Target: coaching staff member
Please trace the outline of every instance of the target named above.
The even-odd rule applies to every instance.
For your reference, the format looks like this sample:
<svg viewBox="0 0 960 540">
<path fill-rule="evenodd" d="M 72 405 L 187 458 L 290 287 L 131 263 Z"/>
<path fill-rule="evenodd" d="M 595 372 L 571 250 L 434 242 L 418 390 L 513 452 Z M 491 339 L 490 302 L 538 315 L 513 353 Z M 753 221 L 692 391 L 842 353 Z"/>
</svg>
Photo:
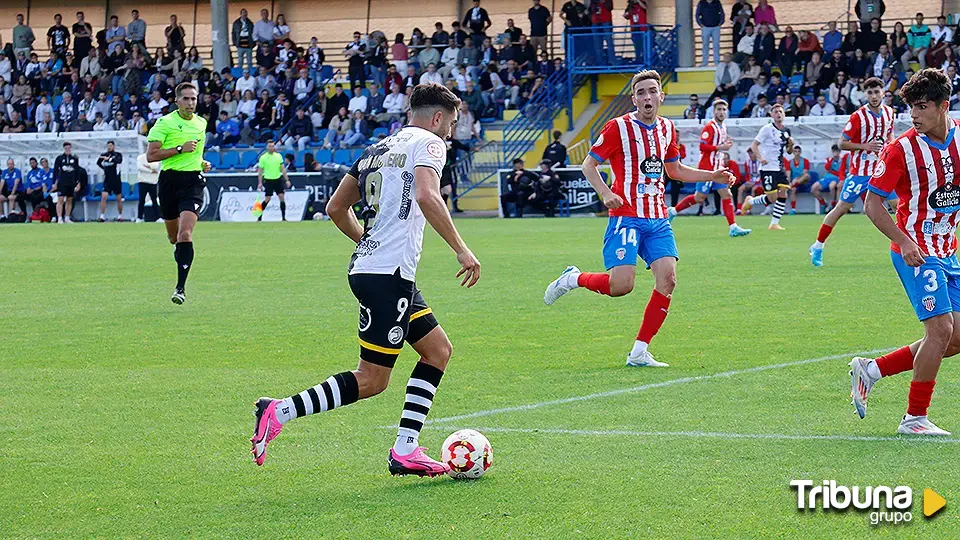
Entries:
<svg viewBox="0 0 960 540">
<path fill-rule="evenodd" d="M 174 254 L 178 273 L 176 289 L 171 299 L 176 305 L 185 302 L 185 283 L 194 258 L 192 233 L 198 219 L 198 213 L 202 206 L 205 181 L 203 174 L 210 171 L 211 164 L 202 159 L 207 121 L 195 113 L 198 95 L 197 87 L 190 83 L 181 83 L 175 90 L 177 110 L 160 117 L 148 133 L 147 162 L 161 162 L 158 189 L 161 217 L 164 221 L 169 241 L 176 246 Z"/>
</svg>

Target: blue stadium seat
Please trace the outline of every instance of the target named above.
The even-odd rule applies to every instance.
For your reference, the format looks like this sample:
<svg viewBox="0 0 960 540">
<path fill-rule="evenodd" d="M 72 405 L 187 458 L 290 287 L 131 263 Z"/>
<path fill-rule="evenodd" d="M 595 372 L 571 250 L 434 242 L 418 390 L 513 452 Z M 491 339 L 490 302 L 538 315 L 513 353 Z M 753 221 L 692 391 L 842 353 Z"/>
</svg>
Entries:
<svg viewBox="0 0 960 540">
<path fill-rule="evenodd" d="M 360 148 L 353 148 L 351 152 L 352 157 L 353 161 L 359 159 L 362 154 L 365 150 L 367 148 L 363 147 L 358 147 Z"/>
<path fill-rule="evenodd" d="M 139 197 L 139 183 L 131 184 L 123 183 L 124 188 L 123 191 L 125 199 L 132 200 L 137 200 Z"/>
<path fill-rule="evenodd" d="M 347 165 L 352 165 L 353 161 L 351 158 L 351 154 L 349 149 L 341 149 L 336 151 L 333 158 L 333 162 L 340 164 Z"/>
<path fill-rule="evenodd" d="M 370 93 L 368 88 L 364 87 L 363 87 L 361 92 L 362 96 L 369 97 L 370 97 Z"/>
<path fill-rule="evenodd" d="M 220 152 L 209 151 L 205 152 L 203 157 L 206 161 L 210 162 L 213 168 L 220 168 Z"/>
<path fill-rule="evenodd" d="M 266 143 L 264 142 L 255 142 L 253 145 L 254 148 L 264 148 L 266 147 Z"/>
<path fill-rule="evenodd" d="M 295 154 L 295 159 L 294 163 L 295 167 L 300 168 L 304 167 L 304 156 L 307 151 L 306 150 L 302 151 L 297 151 Z"/>
<path fill-rule="evenodd" d="M 228 169 L 237 167 L 239 164 L 239 153 L 235 151 L 227 151 L 221 153 L 221 158 L 220 169 Z"/>
<path fill-rule="evenodd" d="M 243 143 L 236 143 L 234 146 L 235 148 L 240 149 L 245 149 L 250 148 L 250 145 Z"/>
<path fill-rule="evenodd" d="M 329 149 L 321 149 L 316 152 L 315 157 L 316 161 L 322 164 L 331 163 L 333 162 L 332 153 Z"/>
<path fill-rule="evenodd" d="M 241 68 L 237 67 L 233 67 L 232 69 L 231 67 L 231 72 L 232 76 L 236 79 L 241 78 L 243 74 L 243 70 Z"/>
<path fill-rule="evenodd" d="M 802 84 L 804 75 L 802 74 L 795 74 L 790 77 L 788 83 L 789 90 L 793 93 L 799 92 Z"/>
<path fill-rule="evenodd" d="M 59 109 L 59 106 L 63 98 L 62 99 L 62 94 L 54 96 L 52 103 L 52 107 L 56 110 Z"/>
<path fill-rule="evenodd" d="M 317 138 L 319 142 L 320 145 L 322 145 L 325 138 L 329 130 L 327 129 L 321 129 L 317 131 Z"/>
<path fill-rule="evenodd" d="M 257 163 L 260 153 L 255 150 L 248 150 L 243 152 L 242 151 L 239 164 L 241 168 L 246 169 L 252 166 Z"/>
<path fill-rule="evenodd" d="M 373 134 L 373 139 L 377 139 L 381 134 L 385 136 L 389 134 L 389 130 L 383 127 L 379 127 L 374 129 Z"/>
<path fill-rule="evenodd" d="M 745 106 L 747 102 L 747 98 L 743 96 L 739 96 L 734 98 L 730 108 L 730 115 L 735 117 L 742 111 Z"/>
</svg>

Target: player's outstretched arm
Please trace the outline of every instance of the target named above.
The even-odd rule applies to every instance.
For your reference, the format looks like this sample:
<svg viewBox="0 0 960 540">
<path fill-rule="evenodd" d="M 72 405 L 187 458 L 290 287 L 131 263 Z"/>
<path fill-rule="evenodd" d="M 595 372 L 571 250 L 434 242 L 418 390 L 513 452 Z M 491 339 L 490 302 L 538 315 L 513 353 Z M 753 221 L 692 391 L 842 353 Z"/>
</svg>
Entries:
<svg viewBox="0 0 960 540">
<path fill-rule="evenodd" d="M 924 260 L 919 246 L 899 228 L 890 216 L 885 205 L 885 197 L 868 190 L 864 205 L 864 212 L 873 223 L 886 237 L 899 246 L 905 262 L 912 267 L 917 267 L 923 264 Z"/>
<path fill-rule="evenodd" d="M 345 235 L 356 243 L 359 243 L 364 233 L 364 230 L 351 207 L 361 200 L 357 179 L 348 173 L 342 180 L 326 205 L 327 214 L 335 224 Z"/>
<path fill-rule="evenodd" d="M 677 161 L 665 162 L 665 169 L 670 178 L 676 180 L 687 183 L 708 182 L 712 181 L 715 182 L 732 183 L 736 180 L 732 173 L 727 169 L 721 169 L 714 171 L 710 171 L 689 167 Z"/>
<path fill-rule="evenodd" d="M 471 288 L 480 278 L 480 263 L 466 246 L 455 227 L 440 191 L 440 177 L 433 168 L 425 166 L 417 166 L 415 170 L 415 181 L 417 202 L 426 219 L 429 223 L 454 251 L 461 266 L 456 277 L 464 277 L 461 284 Z"/>
<path fill-rule="evenodd" d="M 623 205 L 623 199 L 615 194 L 605 182 L 600 175 L 598 168 L 601 162 L 589 154 L 584 160 L 582 166 L 582 172 L 600 197 L 604 204 L 609 209 L 615 209 Z"/>
</svg>

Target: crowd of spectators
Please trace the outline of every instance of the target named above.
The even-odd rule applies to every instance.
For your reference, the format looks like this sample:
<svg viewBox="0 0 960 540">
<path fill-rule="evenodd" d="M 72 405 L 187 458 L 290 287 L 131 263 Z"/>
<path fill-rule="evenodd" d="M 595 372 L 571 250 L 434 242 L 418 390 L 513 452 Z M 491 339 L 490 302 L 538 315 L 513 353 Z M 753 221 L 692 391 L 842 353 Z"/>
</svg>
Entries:
<svg viewBox="0 0 960 540">
<path fill-rule="evenodd" d="M 858 0 L 855 10 L 858 20 L 849 22 L 846 34 L 838 30 L 836 21 L 830 22 L 818 31 L 802 30 L 796 33 L 791 25 L 778 26 L 773 7 L 761 0 L 755 8 L 746 0 L 740 0 L 731 7 L 729 20 L 733 27 L 733 50 L 723 53 L 716 67 L 714 79 L 715 88 L 705 104 L 691 102 L 685 113 L 686 118 L 703 118 L 709 114 L 709 104 L 719 97 L 733 103 L 737 97 L 746 98 L 745 106 L 739 111 L 739 117 L 765 117 L 774 103 L 781 103 L 790 117 L 850 114 L 867 101 L 861 85 L 867 78 L 876 77 L 883 81 L 885 92 L 885 103 L 900 113 L 907 109 L 895 90 L 913 74 L 911 67 L 915 61 L 921 69 L 929 66 L 943 68 L 954 83 L 953 109 L 960 108 L 960 78 L 957 61 L 960 34 L 956 25 L 948 26 L 945 16 L 937 16 L 935 26 L 928 26 L 923 13 L 918 13 L 909 28 L 899 21 L 890 29 L 883 25 L 884 3 L 879 0 Z M 716 19 L 710 10 L 720 3 L 715 0 L 699 0 L 698 21 L 701 11 Z M 704 58 L 707 59 L 707 46 L 704 38 Z"/>
<path fill-rule="evenodd" d="M 354 39 L 339 52 L 350 67 L 335 81 L 327 55 L 314 36 L 308 43 L 296 43 L 283 13 L 272 19 L 265 8 L 254 22 L 242 8 L 230 28 L 238 71 L 212 69 L 212 61 L 187 44 L 187 33 L 174 14 L 162 32 L 167 45 L 151 51 L 146 48 L 147 24 L 134 9 L 125 25 L 114 15 L 106 28 L 96 31 L 79 11 L 72 27 L 65 26 L 59 13 L 45 34 L 48 56 L 41 61 L 35 33 L 18 14 L 12 42 L 0 47 L 0 133 L 133 130 L 144 135 L 154 120 L 174 108 L 174 89 L 180 82 L 191 81 L 201 90 L 197 113 L 208 119 L 208 145 L 217 146 L 277 139 L 288 147 L 302 149 L 311 142 L 331 148 L 363 144 L 372 138 L 393 132 L 406 123 L 412 87 L 425 81 L 446 85 L 466 103 L 459 125 L 473 136 L 479 135 L 478 119 L 500 115 L 503 109 L 521 108 L 546 88 L 545 79 L 564 67 L 563 60 L 549 58 L 546 41 L 554 15 L 537 0 L 528 10 L 529 33 L 510 20 L 500 33 L 491 30 L 491 19 L 479 0 L 474 0 L 462 21 L 453 21 L 448 32 L 443 22 L 436 22 L 431 35 L 416 27 L 409 37 L 398 33 L 390 43 L 382 31 L 354 32 Z"/>
</svg>

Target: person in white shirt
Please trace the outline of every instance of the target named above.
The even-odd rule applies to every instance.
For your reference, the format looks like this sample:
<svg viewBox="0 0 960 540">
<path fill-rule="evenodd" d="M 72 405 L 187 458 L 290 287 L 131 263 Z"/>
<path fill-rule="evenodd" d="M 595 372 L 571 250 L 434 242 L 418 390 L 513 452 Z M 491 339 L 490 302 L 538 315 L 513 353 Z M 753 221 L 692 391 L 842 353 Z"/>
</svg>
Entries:
<svg viewBox="0 0 960 540">
<path fill-rule="evenodd" d="M 944 50 L 950 47 L 953 39 L 953 31 L 946 24 L 946 18 L 942 15 L 937 17 L 937 25 L 930 29 L 931 41 L 930 48 L 927 54 L 927 58 L 931 58 L 937 61 L 942 58 Z"/>
<path fill-rule="evenodd" d="M 9 58 L 4 55 L 0 55 L 0 76 L 8 83 L 12 82 L 12 64 Z"/>
<path fill-rule="evenodd" d="M 769 104 L 765 94 L 760 94 L 757 100 L 757 104 L 753 108 L 750 115 L 751 118 L 764 118 L 770 116 L 771 104 Z"/>
<path fill-rule="evenodd" d="M 240 101 L 237 107 L 237 115 L 239 118 L 242 114 L 244 119 L 244 124 L 248 125 L 255 115 L 256 111 L 257 100 L 255 98 L 252 90 L 247 90 L 243 93 L 243 97 Z"/>
<path fill-rule="evenodd" d="M 45 94 L 40 98 L 40 102 L 37 106 L 35 113 L 35 118 L 43 118 L 45 114 L 49 114 L 52 118 L 54 112 L 52 105 L 48 102 L 48 98 Z"/>
<path fill-rule="evenodd" d="M 57 123 L 53 120 L 53 116 L 51 112 L 45 112 L 42 116 L 42 120 L 37 123 L 37 133 L 59 133 L 59 127 Z"/>
<path fill-rule="evenodd" d="M 294 91 L 298 105 L 304 102 L 313 94 L 314 88 L 314 81 L 308 77 L 308 70 L 304 68 L 299 71 L 299 77 L 295 82 Z"/>
<path fill-rule="evenodd" d="M 849 83 L 851 87 L 848 99 L 850 103 L 853 107 L 858 108 L 865 104 L 867 100 L 866 98 L 866 94 L 860 86 L 859 81 L 855 78 L 851 78 L 850 83 Z"/>
<path fill-rule="evenodd" d="M 245 91 L 249 90 L 254 93 L 256 89 L 256 78 L 252 77 L 249 69 L 244 69 L 242 77 L 236 80 L 235 88 L 238 96 L 243 96 Z"/>
<path fill-rule="evenodd" d="M 163 115 L 163 109 L 169 106 L 169 103 L 164 99 L 162 97 L 159 91 L 155 91 L 151 100 L 148 104 L 149 114 L 148 116 L 149 120 L 155 120 Z"/>
<path fill-rule="evenodd" d="M 751 146 L 753 154 L 759 156 L 761 182 L 765 194 L 746 198 L 742 207 L 743 214 L 748 214 L 754 205 L 773 206 L 772 216 L 769 230 L 783 230 L 779 223 L 786 208 L 787 194 L 791 183 L 790 170 L 784 167 L 785 157 L 793 153 L 794 141 L 790 135 L 790 131 L 784 126 L 785 112 L 782 106 L 777 104 L 770 109 L 771 122 L 760 128 Z"/>
<path fill-rule="evenodd" d="M 756 36 L 754 29 L 754 25 L 752 23 L 748 23 L 746 27 L 746 32 L 738 43 L 736 53 L 733 58 L 733 61 L 740 63 L 744 62 L 748 56 L 753 55 Z"/>
<path fill-rule="evenodd" d="M 452 42 L 442 53 L 440 62 L 441 66 L 438 71 L 443 79 L 445 80 L 449 78 L 452 70 L 456 67 L 456 62 L 460 49 L 457 47 L 456 42 Z"/>
<path fill-rule="evenodd" d="M 421 84 L 430 83 L 439 84 L 443 85 L 443 78 L 436 70 L 436 65 L 433 63 L 429 63 L 427 66 L 427 70 L 421 75 L 419 83 Z"/>
<path fill-rule="evenodd" d="M 348 112 L 352 113 L 357 110 L 364 112 L 367 110 L 368 98 L 362 94 L 362 87 L 358 85 L 353 88 L 353 97 L 349 100 L 348 107 Z"/>
<path fill-rule="evenodd" d="M 815 104 L 810 109 L 809 116 L 832 116 L 836 115 L 836 111 L 834 105 L 828 102 L 827 101 L 825 95 L 819 95 Z"/>
<path fill-rule="evenodd" d="M 99 61 L 98 50 L 95 46 L 89 50 L 88 56 L 82 59 L 79 74 L 81 78 L 88 74 L 96 78 L 98 77 L 101 71 L 101 66 Z"/>
<path fill-rule="evenodd" d="M 159 208 L 157 184 L 160 171 L 160 162 L 148 162 L 145 153 L 137 156 L 138 187 L 139 195 L 138 212 L 136 222 L 143 223 L 145 216 L 144 212 L 147 194 L 151 197 L 152 207 Z"/>
<path fill-rule="evenodd" d="M 883 67 L 888 66 L 891 56 L 886 44 L 880 45 L 879 50 L 875 58 L 872 71 L 873 71 L 873 76 L 877 77 L 881 77 L 883 73 Z"/>
<path fill-rule="evenodd" d="M 96 113 L 94 126 L 93 127 L 93 131 L 98 132 L 107 131 L 111 130 L 111 125 L 103 121 L 103 117 L 100 113 Z"/>
<path fill-rule="evenodd" d="M 380 123 L 384 123 L 388 122 L 394 117 L 399 117 L 403 114 L 404 96 L 400 91 L 400 87 L 394 83 L 391 87 L 391 92 L 385 96 L 383 104 L 384 112 L 376 115 L 375 120 Z"/>
</svg>

